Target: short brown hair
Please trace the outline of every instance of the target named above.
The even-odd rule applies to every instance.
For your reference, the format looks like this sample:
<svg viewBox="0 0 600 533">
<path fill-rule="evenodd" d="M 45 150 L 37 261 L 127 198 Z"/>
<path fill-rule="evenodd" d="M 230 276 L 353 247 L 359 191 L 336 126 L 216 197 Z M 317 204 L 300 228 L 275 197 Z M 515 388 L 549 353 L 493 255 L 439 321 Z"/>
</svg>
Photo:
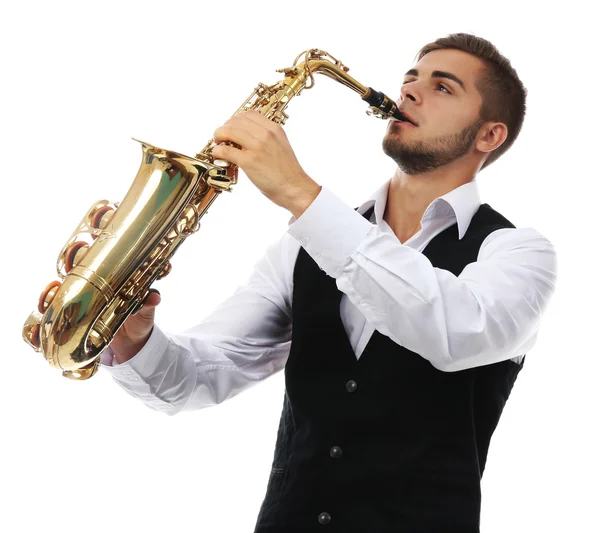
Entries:
<svg viewBox="0 0 600 533">
<path fill-rule="evenodd" d="M 504 123 L 507 127 L 507 137 L 504 143 L 490 154 L 482 166 L 482 169 L 489 165 L 510 148 L 521 130 L 525 115 L 527 91 L 508 59 L 502 55 L 492 43 L 486 40 L 467 33 L 457 33 L 446 36 L 424 46 L 417 54 L 417 61 L 432 51 L 444 49 L 454 49 L 466 52 L 482 60 L 485 68 L 476 85 L 483 101 L 480 111 L 480 118 L 484 121 L 495 121 Z"/>
</svg>

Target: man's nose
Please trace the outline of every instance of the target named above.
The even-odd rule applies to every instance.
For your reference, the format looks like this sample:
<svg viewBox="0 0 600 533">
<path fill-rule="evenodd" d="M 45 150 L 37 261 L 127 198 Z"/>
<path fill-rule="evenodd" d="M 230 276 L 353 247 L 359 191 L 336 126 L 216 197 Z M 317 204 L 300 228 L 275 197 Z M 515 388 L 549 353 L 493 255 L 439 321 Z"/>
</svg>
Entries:
<svg viewBox="0 0 600 533">
<path fill-rule="evenodd" d="M 420 103 L 421 99 L 421 93 L 415 81 L 401 86 L 400 95 L 400 101 L 407 99 L 411 100 L 411 101 L 416 103 Z"/>
</svg>

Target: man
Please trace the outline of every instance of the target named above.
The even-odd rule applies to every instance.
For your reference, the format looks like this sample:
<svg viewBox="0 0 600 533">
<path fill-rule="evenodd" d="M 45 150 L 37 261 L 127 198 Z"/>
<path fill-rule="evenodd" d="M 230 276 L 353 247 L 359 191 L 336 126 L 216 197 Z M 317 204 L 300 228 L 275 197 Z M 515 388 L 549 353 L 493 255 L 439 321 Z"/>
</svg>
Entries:
<svg viewBox="0 0 600 533">
<path fill-rule="evenodd" d="M 235 116 L 215 131 L 215 142 L 233 141 L 238 147 L 223 144 L 214 148 L 214 157 L 235 162 L 266 197 L 296 217 L 285 235 L 256 266 L 248 282 L 201 324 L 182 335 L 168 336 L 154 325 L 154 309 L 161 297 L 151 293 L 144 308 L 124 324 L 103 359 L 120 384 L 151 407 L 170 414 L 217 404 L 285 367 L 286 391 L 270 480 L 256 528 L 259 533 L 326 531 L 347 532 L 474 533 L 479 531 L 480 485 L 490 439 L 523 361 L 534 344 L 541 317 L 555 288 L 556 257 L 551 243 L 533 229 L 518 229 L 479 199 L 474 176 L 508 149 L 519 133 L 525 113 L 525 89 L 511 65 L 489 42 L 468 34 L 454 34 L 423 47 L 416 63 L 406 74 L 397 105 L 410 122 L 390 121 L 382 148 L 399 165 L 393 177 L 355 211 L 303 171 L 281 127 L 254 111 Z"/>
</svg>

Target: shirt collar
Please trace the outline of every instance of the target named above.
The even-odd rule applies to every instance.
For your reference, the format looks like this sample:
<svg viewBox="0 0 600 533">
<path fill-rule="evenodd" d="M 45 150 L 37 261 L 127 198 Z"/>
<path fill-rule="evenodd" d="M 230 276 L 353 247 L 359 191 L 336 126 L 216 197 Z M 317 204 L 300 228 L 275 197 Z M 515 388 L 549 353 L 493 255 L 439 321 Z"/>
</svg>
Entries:
<svg viewBox="0 0 600 533">
<path fill-rule="evenodd" d="M 468 228 L 472 218 L 479 208 L 481 204 L 477 183 L 475 179 L 456 188 L 432 201 L 425 211 L 421 221 L 422 228 L 440 219 L 449 218 L 457 222 L 458 229 L 458 238 L 462 239 Z M 385 210 L 390 180 L 388 180 L 364 203 L 358 209 L 359 214 L 364 214 L 370 207 L 375 206 L 374 211 L 377 225 L 382 221 Z"/>
</svg>

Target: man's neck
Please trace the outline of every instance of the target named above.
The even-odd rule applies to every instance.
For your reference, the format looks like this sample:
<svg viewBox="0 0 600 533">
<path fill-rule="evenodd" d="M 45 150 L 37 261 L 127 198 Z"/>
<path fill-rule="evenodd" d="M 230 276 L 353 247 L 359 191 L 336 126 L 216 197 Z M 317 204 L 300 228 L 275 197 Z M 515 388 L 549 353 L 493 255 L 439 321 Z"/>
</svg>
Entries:
<svg viewBox="0 0 600 533">
<path fill-rule="evenodd" d="M 445 169 L 437 169 L 430 173 L 418 175 L 408 175 L 403 173 L 398 169 L 390 182 L 387 197 L 384 219 L 402 243 L 406 241 L 421 229 L 421 220 L 427 207 L 437 198 L 472 180 L 476 175 L 452 173 Z"/>
</svg>

